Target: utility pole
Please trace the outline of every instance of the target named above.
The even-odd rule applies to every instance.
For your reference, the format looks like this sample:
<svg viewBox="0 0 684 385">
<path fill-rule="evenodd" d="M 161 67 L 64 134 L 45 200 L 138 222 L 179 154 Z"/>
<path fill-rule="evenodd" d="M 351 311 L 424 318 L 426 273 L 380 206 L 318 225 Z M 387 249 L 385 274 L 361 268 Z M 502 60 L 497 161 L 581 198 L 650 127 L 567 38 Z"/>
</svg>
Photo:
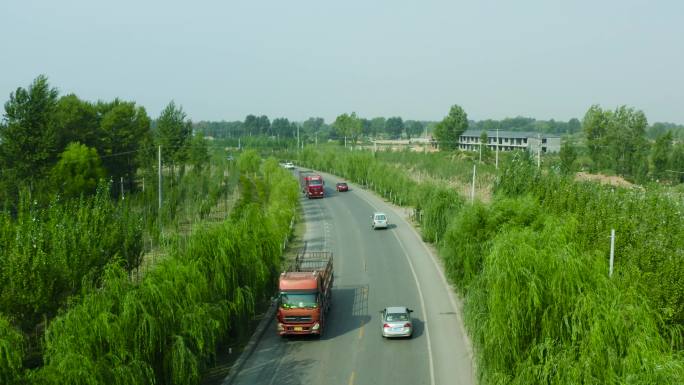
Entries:
<svg viewBox="0 0 684 385">
<path fill-rule="evenodd" d="M 474 165 L 473 168 L 473 175 L 471 189 L 471 204 L 474 203 L 475 191 L 475 187 L 476 169 L 476 165 Z"/>
<path fill-rule="evenodd" d="M 537 152 L 537 164 L 538 168 L 540 168 L 541 160 L 541 141 L 540 134 L 538 134 L 538 140 L 537 147 L 538 145 Z"/>
<path fill-rule="evenodd" d="M 316 147 L 318 146 L 318 142 L 317 137 L 318 131 L 316 131 L 315 134 L 315 143 Z"/>
<path fill-rule="evenodd" d="M 499 130 L 497 127 L 496 132 L 496 145 L 495 150 L 496 154 L 495 167 L 498 171 L 499 155 L 498 157 L 499 149 Z"/>
<path fill-rule="evenodd" d="M 610 251 L 609 272 L 609 277 L 611 277 L 613 272 L 614 260 L 614 252 L 615 234 L 615 230 L 611 228 L 611 234 L 610 239 L 611 237 L 610 246 Z"/>
<path fill-rule="evenodd" d="M 346 150 L 347 147 L 347 139 L 346 134 L 344 138 L 344 144 Z"/>
<path fill-rule="evenodd" d="M 120 184 L 121 196 L 121 200 L 124 200 L 124 190 L 123 181 L 123 177 L 120 177 Z"/>
<path fill-rule="evenodd" d="M 158 207 L 161 214 L 162 200 L 162 171 L 161 150 L 161 144 L 158 148 Z M 160 217 L 161 219 L 161 215 L 160 213 Z"/>
<path fill-rule="evenodd" d="M 480 141 L 479 148 L 479 163 L 482 163 L 482 144 Z"/>
</svg>

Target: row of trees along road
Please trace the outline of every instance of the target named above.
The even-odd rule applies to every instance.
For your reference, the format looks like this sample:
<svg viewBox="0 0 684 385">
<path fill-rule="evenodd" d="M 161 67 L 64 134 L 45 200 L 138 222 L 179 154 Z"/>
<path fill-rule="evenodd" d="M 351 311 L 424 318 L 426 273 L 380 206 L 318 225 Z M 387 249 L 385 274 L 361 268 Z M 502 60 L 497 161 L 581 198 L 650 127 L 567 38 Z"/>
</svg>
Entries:
<svg viewBox="0 0 684 385">
<path fill-rule="evenodd" d="M 613 173 L 641 183 L 651 180 L 667 180 L 680 183 L 684 180 L 684 143 L 675 140 L 675 130 L 667 130 L 658 134 L 653 141 L 649 139 L 649 134 L 662 124 L 655 125 L 649 129 L 646 116 L 643 112 L 625 106 L 621 106 L 611 111 L 595 105 L 589 108 L 585 115 L 582 123 L 588 161 L 583 166 L 591 171 Z M 567 142 L 561 149 L 561 157 L 566 167 L 568 162 L 573 160 L 577 151 Z"/>
<path fill-rule="evenodd" d="M 0 201 L 15 202 L 21 188 L 26 187 L 37 197 L 58 193 L 68 196 L 78 196 L 82 193 L 93 194 L 99 178 L 105 177 L 117 181 L 122 178 L 128 182 L 128 189 L 135 189 L 134 179 L 139 170 L 156 166 L 157 146 L 164 146 L 164 163 L 183 164 L 187 162 L 200 166 L 208 160 L 206 144 L 201 136 L 192 136 L 192 125 L 181 108 L 172 102 L 164 109 L 156 122 L 152 121 L 144 108 L 135 103 L 116 99 L 110 102 L 99 101 L 94 103 L 82 100 L 73 94 L 60 96 L 58 90 L 49 85 L 47 77 L 40 75 L 26 89 L 21 87 L 12 92 L 4 106 L 5 112 L 0 127 Z"/>
<path fill-rule="evenodd" d="M 227 121 L 215 122 L 201 121 L 194 124 L 194 129 L 214 138 L 233 138 L 255 136 L 261 135 L 281 139 L 296 139 L 299 133 L 301 141 L 313 143 L 317 141 L 326 141 L 330 139 L 343 140 L 345 136 L 367 137 L 393 139 L 404 137 L 409 138 L 422 136 L 434 122 L 410 120 L 405 120 L 400 117 L 377 117 L 370 119 L 359 117 L 355 113 L 345 114 L 336 117 L 352 124 L 327 124 L 321 117 L 312 117 L 300 123 L 291 121 L 286 118 L 276 118 L 271 122 L 267 116 L 248 115 L 244 121 Z M 347 131 L 349 127 L 354 127 L 352 132 Z"/>
</svg>

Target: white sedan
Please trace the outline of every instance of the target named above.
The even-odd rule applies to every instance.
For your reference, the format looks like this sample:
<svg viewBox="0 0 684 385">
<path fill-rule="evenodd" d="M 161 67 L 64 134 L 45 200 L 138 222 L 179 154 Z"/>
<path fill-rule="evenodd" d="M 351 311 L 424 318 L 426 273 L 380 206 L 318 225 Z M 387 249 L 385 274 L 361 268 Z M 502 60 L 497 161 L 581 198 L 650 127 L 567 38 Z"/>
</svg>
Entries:
<svg viewBox="0 0 684 385">
<path fill-rule="evenodd" d="M 371 225 L 373 229 L 377 229 L 382 228 L 387 229 L 389 224 L 388 221 L 387 215 L 381 212 L 377 212 L 373 214 L 372 219 L 372 225 Z"/>
</svg>

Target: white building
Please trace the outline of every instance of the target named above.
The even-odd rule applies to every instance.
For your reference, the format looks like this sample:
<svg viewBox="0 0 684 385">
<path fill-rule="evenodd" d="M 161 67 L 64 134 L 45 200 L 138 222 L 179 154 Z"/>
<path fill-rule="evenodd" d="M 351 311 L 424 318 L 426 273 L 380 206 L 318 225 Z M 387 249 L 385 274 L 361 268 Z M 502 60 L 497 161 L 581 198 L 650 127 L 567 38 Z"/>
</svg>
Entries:
<svg viewBox="0 0 684 385">
<path fill-rule="evenodd" d="M 498 147 L 499 151 L 509 151 L 521 149 L 525 149 L 531 152 L 536 153 L 540 148 L 542 153 L 555 153 L 559 152 L 561 143 L 560 136 L 551 134 L 543 134 L 531 132 L 500 131 L 492 130 L 488 130 L 487 135 L 488 139 L 486 144 L 490 149 L 495 150 L 497 146 L 497 136 L 498 138 Z M 459 138 L 459 149 L 469 151 L 478 151 L 480 146 L 480 137 L 483 131 L 477 130 L 466 130 Z"/>
</svg>

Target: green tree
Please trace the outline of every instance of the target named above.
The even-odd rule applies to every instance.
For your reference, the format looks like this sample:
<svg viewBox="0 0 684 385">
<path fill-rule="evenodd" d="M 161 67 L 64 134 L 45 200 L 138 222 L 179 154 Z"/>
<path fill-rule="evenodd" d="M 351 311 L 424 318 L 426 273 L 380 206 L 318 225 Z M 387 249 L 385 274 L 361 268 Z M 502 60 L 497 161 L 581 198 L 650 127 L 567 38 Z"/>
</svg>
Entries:
<svg viewBox="0 0 684 385">
<path fill-rule="evenodd" d="M 258 153 L 254 150 L 245 150 L 239 157 L 237 161 L 237 165 L 239 170 L 243 175 L 247 175 L 256 173 L 259 169 L 261 162 L 261 158 Z"/>
<path fill-rule="evenodd" d="M 266 115 L 262 115 L 256 119 L 257 134 L 262 135 L 267 135 L 270 133 L 271 129 L 271 124 L 268 117 Z"/>
<path fill-rule="evenodd" d="M 258 126 L 257 117 L 254 115 L 250 114 L 245 117 L 244 124 L 243 123 L 244 133 L 248 136 L 252 136 L 253 133 L 258 135 Z"/>
<path fill-rule="evenodd" d="M 360 121 L 361 121 L 362 131 L 362 135 L 365 137 L 369 137 L 371 133 L 371 120 L 365 118 L 361 118 Z"/>
<path fill-rule="evenodd" d="M 458 105 L 453 105 L 450 109 L 449 114 L 441 121 L 437 125 L 434 131 L 434 135 L 441 149 L 450 150 L 458 148 L 458 140 L 460 136 L 468 127 L 467 113 Z"/>
<path fill-rule="evenodd" d="M 569 140 L 564 140 L 561 146 L 559 155 L 560 159 L 560 163 L 561 173 L 568 174 L 574 171 L 574 163 L 577 158 L 578 154 L 575 145 Z"/>
<path fill-rule="evenodd" d="M 670 159 L 670 171 L 673 175 L 670 176 L 671 178 L 679 183 L 684 182 L 684 143 L 679 143 L 673 147 L 672 153 Z"/>
<path fill-rule="evenodd" d="M 418 137 L 422 136 L 424 132 L 425 127 L 424 126 L 421 122 L 412 120 L 410 121 L 406 121 L 405 124 L 404 123 L 407 138 Z"/>
<path fill-rule="evenodd" d="M 296 137 L 296 126 L 293 126 L 287 118 L 275 118 L 270 126 L 271 128 L 272 136 L 286 137 L 287 136 L 292 137 Z"/>
<path fill-rule="evenodd" d="M 304 132 L 304 135 L 311 139 L 310 140 L 315 142 L 319 140 L 322 140 L 325 135 L 324 131 L 326 130 L 325 122 L 323 118 L 317 117 L 311 117 L 302 123 L 300 135 Z"/>
<path fill-rule="evenodd" d="M 81 196 L 82 194 L 89 195 L 94 194 L 100 180 L 104 178 L 106 174 L 96 150 L 80 143 L 75 142 L 69 144 L 66 149 L 60 156 L 60 158 L 56 165 L 52 168 L 50 177 L 53 185 L 57 191 L 61 192 L 63 196 L 72 198 Z"/>
<path fill-rule="evenodd" d="M 391 117 L 386 120 L 385 126 L 385 131 L 389 136 L 391 138 L 400 138 L 401 134 L 404 130 L 404 123 L 401 117 Z"/>
<path fill-rule="evenodd" d="M 376 117 L 371 120 L 371 125 L 370 127 L 371 135 L 375 137 L 380 135 L 385 132 L 385 128 L 386 120 L 384 117 Z"/>
<path fill-rule="evenodd" d="M 125 176 L 129 182 L 140 164 L 145 159 L 141 151 L 145 143 L 150 143 L 150 120 L 144 108 L 135 106 L 135 102 L 124 102 L 116 99 L 110 103 L 98 103 L 96 107 L 101 115 L 101 121 L 98 133 L 98 143 L 97 150 L 110 177 L 117 179 Z"/>
<path fill-rule="evenodd" d="M 39 75 L 27 89 L 19 87 L 16 91 L 10 94 L 10 98 L 5 104 L 4 122 L 0 127 L 0 164 L 3 168 L 3 179 L 9 180 L 15 185 L 22 182 L 34 183 L 43 179 L 56 159 L 59 151 L 57 147 L 57 134 L 55 129 L 54 120 L 57 103 L 58 91 L 49 86 L 47 77 Z"/>
<path fill-rule="evenodd" d="M 581 123 L 577 118 L 573 118 L 568 121 L 567 126 L 567 133 L 569 134 L 573 134 L 579 132 L 581 129 Z"/>
<path fill-rule="evenodd" d="M 612 117 L 611 112 L 602 110 L 598 105 L 592 105 L 585 114 L 582 125 L 588 151 L 590 157 L 593 163 L 592 171 L 599 170 L 607 165 L 604 156 L 607 132 L 609 123 Z"/>
<path fill-rule="evenodd" d="M 354 112 L 351 114 L 343 114 L 338 116 L 333 124 L 337 132 L 340 137 L 345 137 L 350 139 L 352 143 L 356 143 L 358 137 L 361 133 L 362 127 L 361 122 Z"/>
<path fill-rule="evenodd" d="M 606 149 L 610 160 L 614 162 L 614 170 L 617 174 L 633 178 L 641 182 L 648 175 L 648 144 L 645 138 L 645 131 L 648 124 L 644 113 L 625 106 L 619 106 L 612 115 L 607 128 L 606 139 Z"/>
<path fill-rule="evenodd" d="M 65 149 L 69 143 L 78 142 L 89 147 L 96 147 L 97 143 L 97 132 L 99 124 L 99 118 L 95 106 L 88 102 L 80 100 L 75 94 L 69 94 L 60 98 L 57 104 L 54 119 L 57 133 L 58 147 L 61 150 Z"/>
<path fill-rule="evenodd" d="M 670 159 L 673 151 L 673 142 L 672 133 L 668 131 L 657 138 L 652 150 L 651 161 L 653 168 L 651 173 L 653 177 L 657 179 L 667 178 L 671 178 L 674 176 L 667 172 L 671 163 Z"/>
<path fill-rule="evenodd" d="M 207 143 L 202 133 L 198 133 L 192 137 L 189 144 L 189 152 L 188 152 L 190 164 L 196 169 L 202 169 L 205 165 L 209 163 L 210 158 Z"/>
<path fill-rule="evenodd" d="M 155 138 L 156 144 L 162 146 L 162 161 L 166 164 L 182 165 L 187 160 L 187 146 L 192 134 L 192 126 L 190 121 L 186 121 L 186 115 L 181 106 L 177 107 L 172 100 L 162 111 L 157 121 L 156 133 Z"/>
<path fill-rule="evenodd" d="M 487 131 L 482 131 L 480 137 L 480 144 L 481 148 L 479 149 L 481 152 L 482 159 L 486 160 L 490 158 L 491 154 L 491 150 L 489 146 L 489 140 L 488 136 Z"/>
</svg>

